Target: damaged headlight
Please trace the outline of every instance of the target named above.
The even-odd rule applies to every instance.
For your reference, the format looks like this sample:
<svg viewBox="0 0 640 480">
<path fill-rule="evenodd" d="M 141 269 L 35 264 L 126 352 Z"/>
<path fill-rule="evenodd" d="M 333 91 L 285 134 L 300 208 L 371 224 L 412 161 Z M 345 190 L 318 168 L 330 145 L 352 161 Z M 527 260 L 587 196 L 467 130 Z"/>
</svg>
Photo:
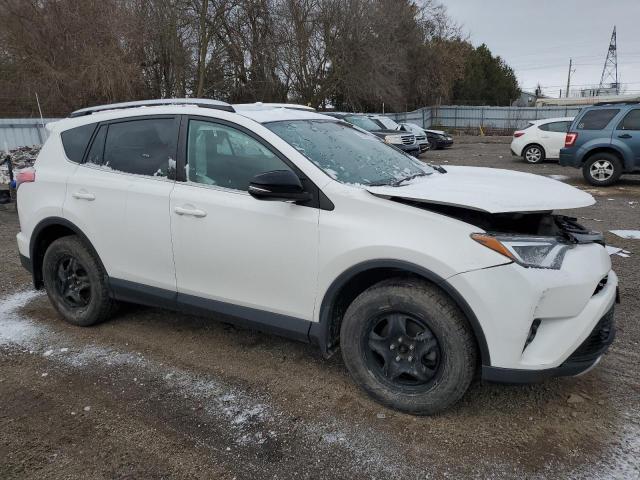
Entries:
<svg viewBox="0 0 640 480">
<path fill-rule="evenodd" d="M 520 236 L 504 235 L 472 234 L 472 239 L 521 265 L 525 267 L 556 269 L 560 269 L 567 250 L 571 248 L 571 245 L 553 237 Z"/>
</svg>

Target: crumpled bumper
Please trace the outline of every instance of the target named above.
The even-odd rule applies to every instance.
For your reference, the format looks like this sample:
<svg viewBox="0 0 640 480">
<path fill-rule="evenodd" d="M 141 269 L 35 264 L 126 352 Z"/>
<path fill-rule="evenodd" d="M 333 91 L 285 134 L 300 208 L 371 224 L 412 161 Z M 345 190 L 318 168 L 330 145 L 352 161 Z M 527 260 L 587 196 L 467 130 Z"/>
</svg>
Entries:
<svg viewBox="0 0 640 480">
<path fill-rule="evenodd" d="M 518 374 L 524 379 L 560 375 L 574 375 L 589 368 L 606 349 L 610 342 L 589 358 L 574 357 L 586 340 L 596 331 L 602 318 L 613 318 L 613 307 L 617 299 L 618 277 L 612 270 L 609 256 L 600 244 L 577 245 L 566 254 L 561 270 L 526 268 L 516 264 L 511 264 L 462 273 L 447 280 L 466 300 L 478 319 L 487 343 L 489 359 L 483 358 L 483 376 L 488 379 L 499 380 L 500 373 L 511 383 Z"/>
</svg>

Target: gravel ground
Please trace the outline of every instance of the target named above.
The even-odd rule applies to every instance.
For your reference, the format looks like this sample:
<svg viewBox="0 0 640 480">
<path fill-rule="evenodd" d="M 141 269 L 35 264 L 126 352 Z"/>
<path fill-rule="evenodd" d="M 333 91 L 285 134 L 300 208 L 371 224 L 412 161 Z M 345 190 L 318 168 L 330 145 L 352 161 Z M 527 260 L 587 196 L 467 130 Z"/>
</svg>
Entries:
<svg viewBox="0 0 640 480">
<path fill-rule="evenodd" d="M 621 239 L 607 233 L 607 242 L 632 252 L 630 258 L 612 257 L 620 278 L 622 303 L 617 308 L 618 336 L 610 352 L 596 369 L 582 377 L 551 380 L 539 385 L 517 387 L 475 383 L 461 402 L 440 417 L 413 417 L 385 409 L 368 399 L 352 384 L 339 356 L 326 361 L 310 346 L 200 318 L 150 308 L 126 307 L 113 321 L 85 330 L 67 325 L 58 318 L 43 293 L 32 291 L 29 276 L 20 268 L 14 236 L 19 229 L 17 215 L 8 208 L 0 212 L 0 478 L 214 478 L 218 479 L 307 478 L 640 478 L 639 306 L 639 241 Z M 565 180 L 596 195 L 598 204 L 573 213 L 590 227 L 605 231 L 612 229 L 640 229 L 640 189 L 640 179 L 627 179 L 609 189 L 588 189 L 577 170 L 562 168 L 552 162 L 531 166 L 512 158 L 504 138 L 462 138 L 449 150 L 426 153 L 427 159 L 438 163 L 488 166 L 570 177 Z"/>
</svg>

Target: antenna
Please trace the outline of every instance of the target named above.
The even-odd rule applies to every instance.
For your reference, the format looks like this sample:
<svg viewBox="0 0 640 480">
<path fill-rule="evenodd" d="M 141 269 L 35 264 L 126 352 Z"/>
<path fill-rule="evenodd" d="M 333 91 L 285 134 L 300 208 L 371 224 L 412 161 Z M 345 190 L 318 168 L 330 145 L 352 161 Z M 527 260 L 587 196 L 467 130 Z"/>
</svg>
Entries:
<svg viewBox="0 0 640 480">
<path fill-rule="evenodd" d="M 597 94 L 599 96 L 602 90 L 608 88 L 614 88 L 617 96 L 619 93 L 618 72 L 617 63 L 617 45 L 616 26 L 614 26 L 602 74 Z"/>
<path fill-rule="evenodd" d="M 41 122 L 43 129 L 45 128 L 44 119 L 43 121 L 43 116 L 39 99 L 37 92 L 35 93 L 37 104 L 39 111 Z"/>
</svg>

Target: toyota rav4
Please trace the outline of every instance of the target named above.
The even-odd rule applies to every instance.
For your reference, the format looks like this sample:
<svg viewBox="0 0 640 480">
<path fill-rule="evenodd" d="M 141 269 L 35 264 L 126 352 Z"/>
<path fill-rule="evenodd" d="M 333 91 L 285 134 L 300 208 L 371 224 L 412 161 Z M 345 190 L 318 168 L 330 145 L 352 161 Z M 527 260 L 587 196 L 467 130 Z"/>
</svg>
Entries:
<svg viewBox="0 0 640 480">
<path fill-rule="evenodd" d="M 339 348 L 352 378 L 377 401 L 403 411 L 426 415 L 440 411 L 461 398 L 477 372 L 486 380 L 512 383 L 533 382 L 552 376 L 580 374 L 596 364 L 614 337 L 613 311 L 618 283 L 600 234 L 591 232 L 558 211 L 593 205 L 592 196 L 558 181 L 536 175 L 486 168 L 429 166 L 341 120 L 315 113 L 281 108 L 238 110 L 222 102 L 191 99 L 137 102 L 84 109 L 48 126 L 50 134 L 33 168 L 17 173 L 20 230 L 17 239 L 23 265 L 31 271 L 36 288 L 44 287 L 53 306 L 69 323 L 85 327 L 108 319 L 119 302 L 131 302 L 202 314 L 212 313 L 231 322 L 316 344 L 327 357 Z"/>
</svg>

